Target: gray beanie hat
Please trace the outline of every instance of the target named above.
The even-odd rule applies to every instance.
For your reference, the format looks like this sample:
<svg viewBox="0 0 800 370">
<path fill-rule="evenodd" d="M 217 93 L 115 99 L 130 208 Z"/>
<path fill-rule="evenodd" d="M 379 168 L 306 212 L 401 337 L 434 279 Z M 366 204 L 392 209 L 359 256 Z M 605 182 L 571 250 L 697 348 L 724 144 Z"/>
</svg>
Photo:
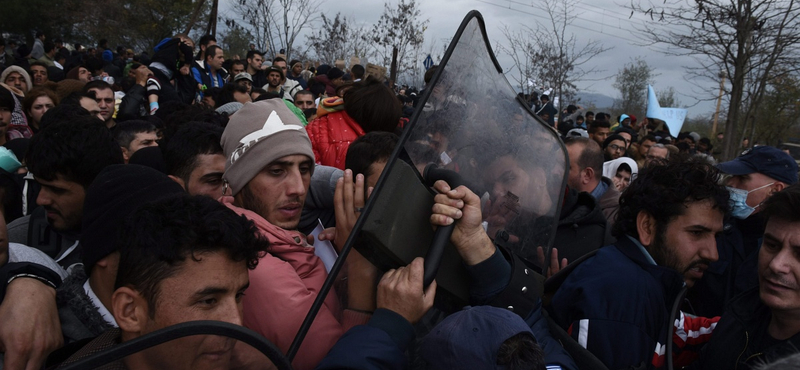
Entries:
<svg viewBox="0 0 800 370">
<path fill-rule="evenodd" d="M 291 155 L 305 155 L 314 160 L 314 156 L 310 140 L 302 124 L 297 117 L 286 105 L 282 99 L 269 99 L 252 103 L 246 103 L 230 120 L 222 135 L 221 143 L 226 157 L 226 164 L 223 179 L 228 183 L 234 196 L 266 166 L 280 158 Z"/>
</svg>

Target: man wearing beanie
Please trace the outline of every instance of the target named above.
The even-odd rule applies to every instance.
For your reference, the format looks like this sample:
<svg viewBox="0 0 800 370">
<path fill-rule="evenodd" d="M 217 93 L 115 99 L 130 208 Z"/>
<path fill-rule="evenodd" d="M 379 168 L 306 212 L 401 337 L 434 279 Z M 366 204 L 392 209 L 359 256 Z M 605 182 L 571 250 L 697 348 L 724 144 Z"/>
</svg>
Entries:
<svg viewBox="0 0 800 370">
<path fill-rule="evenodd" d="M 82 265 L 76 265 L 57 292 L 56 297 L 63 335 L 67 343 L 98 336 L 106 330 L 118 326 L 111 312 L 111 298 L 113 293 L 119 259 L 118 234 L 127 216 L 140 206 L 171 195 L 184 193 L 183 189 L 166 175 L 152 168 L 133 164 L 127 165 L 118 164 L 106 167 L 97 177 L 87 190 L 83 216 L 83 225 L 81 242 L 83 250 Z"/>
<path fill-rule="evenodd" d="M 777 148 L 769 146 L 756 146 L 733 160 L 718 164 L 717 168 L 724 173 L 730 175 L 727 184 L 730 195 L 731 212 L 724 221 L 724 231 L 716 238 L 719 260 L 709 266 L 708 272 L 689 293 L 688 297 L 697 314 L 708 317 L 721 315 L 732 298 L 749 289 L 758 285 L 757 266 L 759 252 L 763 240 L 767 221 L 762 212 L 764 203 L 773 195 L 798 182 L 798 166 L 792 157 Z"/>
<path fill-rule="evenodd" d="M 281 100 L 273 99 L 247 104 L 232 117 L 222 136 L 222 144 L 226 159 L 223 185 L 231 190 L 232 197 L 223 197 L 222 201 L 231 209 L 253 221 L 261 233 L 271 244 L 269 253 L 261 258 L 256 269 L 250 271 L 250 288 L 243 300 L 244 325 L 258 332 L 286 352 L 327 276 L 325 268 L 304 235 L 297 230 L 314 168 L 314 156 L 310 141 L 300 121 Z M 348 299 L 351 309 L 341 310 L 336 293 L 329 294 L 293 363 L 295 369 L 310 369 L 316 366 L 344 332 L 352 326 L 365 323 L 374 309 L 374 281 L 376 274 L 373 269 L 350 266 L 348 280 Z M 345 174 L 344 186 L 352 185 L 352 173 Z M 348 263 L 359 257 L 351 252 Z M 337 211 L 337 218 L 347 216 Z"/>
<path fill-rule="evenodd" d="M 617 159 L 621 157 L 625 154 L 627 148 L 627 144 L 625 138 L 618 134 L 614 134 L 606 138 L 603 143 L 604 157 L 604 161 L 609 161 Z"/>
</svg>

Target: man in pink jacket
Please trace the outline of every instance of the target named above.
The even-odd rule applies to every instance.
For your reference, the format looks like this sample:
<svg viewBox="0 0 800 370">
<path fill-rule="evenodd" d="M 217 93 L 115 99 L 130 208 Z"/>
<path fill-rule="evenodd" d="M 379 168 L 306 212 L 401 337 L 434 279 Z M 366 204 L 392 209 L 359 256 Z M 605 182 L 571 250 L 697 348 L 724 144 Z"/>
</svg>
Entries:
<svg viewBox="0 0 800 370">
<path fill-rule="evenodd" d="M 286 352 L 317 295 L 327 275 L 323 263 L 315 254 L 305 235 L 296 230 L 298 225 L 314 167 L 314 156 L 309 138 L 298 118 L 278 98 L 244 105 L 230 120 L 222 136 L 222 145 L 227 160 L 223 178 L 233 197 L 223 197 L 222 201 L 233 210 L 253 221 L 271 245 L 268 253 L 260 259 L 258 267 L 250 272 L 250 286 L 244 298 L 244 325 L 260 333 Z M 366 323 L 375 307 L 375 270 L 366 266 L 367 262 L 352 255 L 348 260 L 348 309 L 343 309 L 336 294 L 329 294 L 293 363 L 295 369 L 311 369 L 317 365 L 346 330 L 353 326 Z M 337 207 L 337 220 L 355 220 L 354 205 L 363 207 L 363 197 L 339 196 L 340 204 L 342 199 L 350 199 L 349 207 Z M 357 184 L 352 185 L 352 173 L 348 172 L 338 189 L 349 190 L 352 196 L 354 189 L 363 189 L 363 176 L 358 176 Z M 337 222 L 336 240 L 346 240 L 349 222 Z M 349 214 L 343 215 L 345 208 Z"/>
</svg>

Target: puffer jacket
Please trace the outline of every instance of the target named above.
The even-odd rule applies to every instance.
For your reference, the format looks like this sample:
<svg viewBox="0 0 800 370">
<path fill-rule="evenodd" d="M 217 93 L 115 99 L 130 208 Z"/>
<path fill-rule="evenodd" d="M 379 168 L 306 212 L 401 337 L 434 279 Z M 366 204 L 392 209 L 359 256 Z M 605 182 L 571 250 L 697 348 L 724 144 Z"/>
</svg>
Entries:
<svg viewBox="0 0 800 370">
<path fill-rule="evenodd" d="M 311 122 L 306 126 L 306 130 L 311 141 L 316 162 L 318 164 L 334 167 L 344 170 L 346 154 L 350 144 L 359 137 L 365 135 L 365 132 L 358 123 L 351 118 L 344 110 L 327 114 L 316 119 Z"/>
<path fill-rule="evenodd" d="M 243 314 L 244 326 L 259 333 L 276 345 L 283 353 L 287 352 L 305 317 L 311 307 L 327 276 L 326 270 L 322 262 L 314 253 L 314 248 L 307 243 L 305 235 L 297 231 L 286 230 L 271 224 L 256 213 L 234 206 L 232 197 L 224 197 L 220 200 L 232 210 L 254 222 L 263 237 L 267 238 L 270 243 L 269 253 L 261 257 L 256 268 L 249 273 L 250 285 L 243 299 Z M 332 290 L 328 295 L 297 354 L 292 364 L 294 369 L 312 369 L 317 366 L 342 335 L 349 329 L 355 326 L 365 324 L 369 321 L 371 315 L 349 310 L 343 310 L 339 303 L 337 294 Z"/>
</svg>

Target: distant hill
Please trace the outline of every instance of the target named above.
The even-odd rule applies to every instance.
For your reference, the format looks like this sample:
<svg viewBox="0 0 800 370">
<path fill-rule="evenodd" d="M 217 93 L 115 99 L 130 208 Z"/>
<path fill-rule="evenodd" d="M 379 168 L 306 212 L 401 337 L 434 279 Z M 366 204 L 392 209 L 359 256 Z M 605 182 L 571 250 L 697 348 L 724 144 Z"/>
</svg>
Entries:
<svg viewBox="0 0 800 370">
<path fill-rule="evenodd" d="M 579 104 L 585 107 L 593 105 L 597 108 L 610 108 L 613 106 L 615 99 L 606 95 L 597 93 L 583 92 L 577 92 L 576 97 L 580 99 Z"/>
</svg>

